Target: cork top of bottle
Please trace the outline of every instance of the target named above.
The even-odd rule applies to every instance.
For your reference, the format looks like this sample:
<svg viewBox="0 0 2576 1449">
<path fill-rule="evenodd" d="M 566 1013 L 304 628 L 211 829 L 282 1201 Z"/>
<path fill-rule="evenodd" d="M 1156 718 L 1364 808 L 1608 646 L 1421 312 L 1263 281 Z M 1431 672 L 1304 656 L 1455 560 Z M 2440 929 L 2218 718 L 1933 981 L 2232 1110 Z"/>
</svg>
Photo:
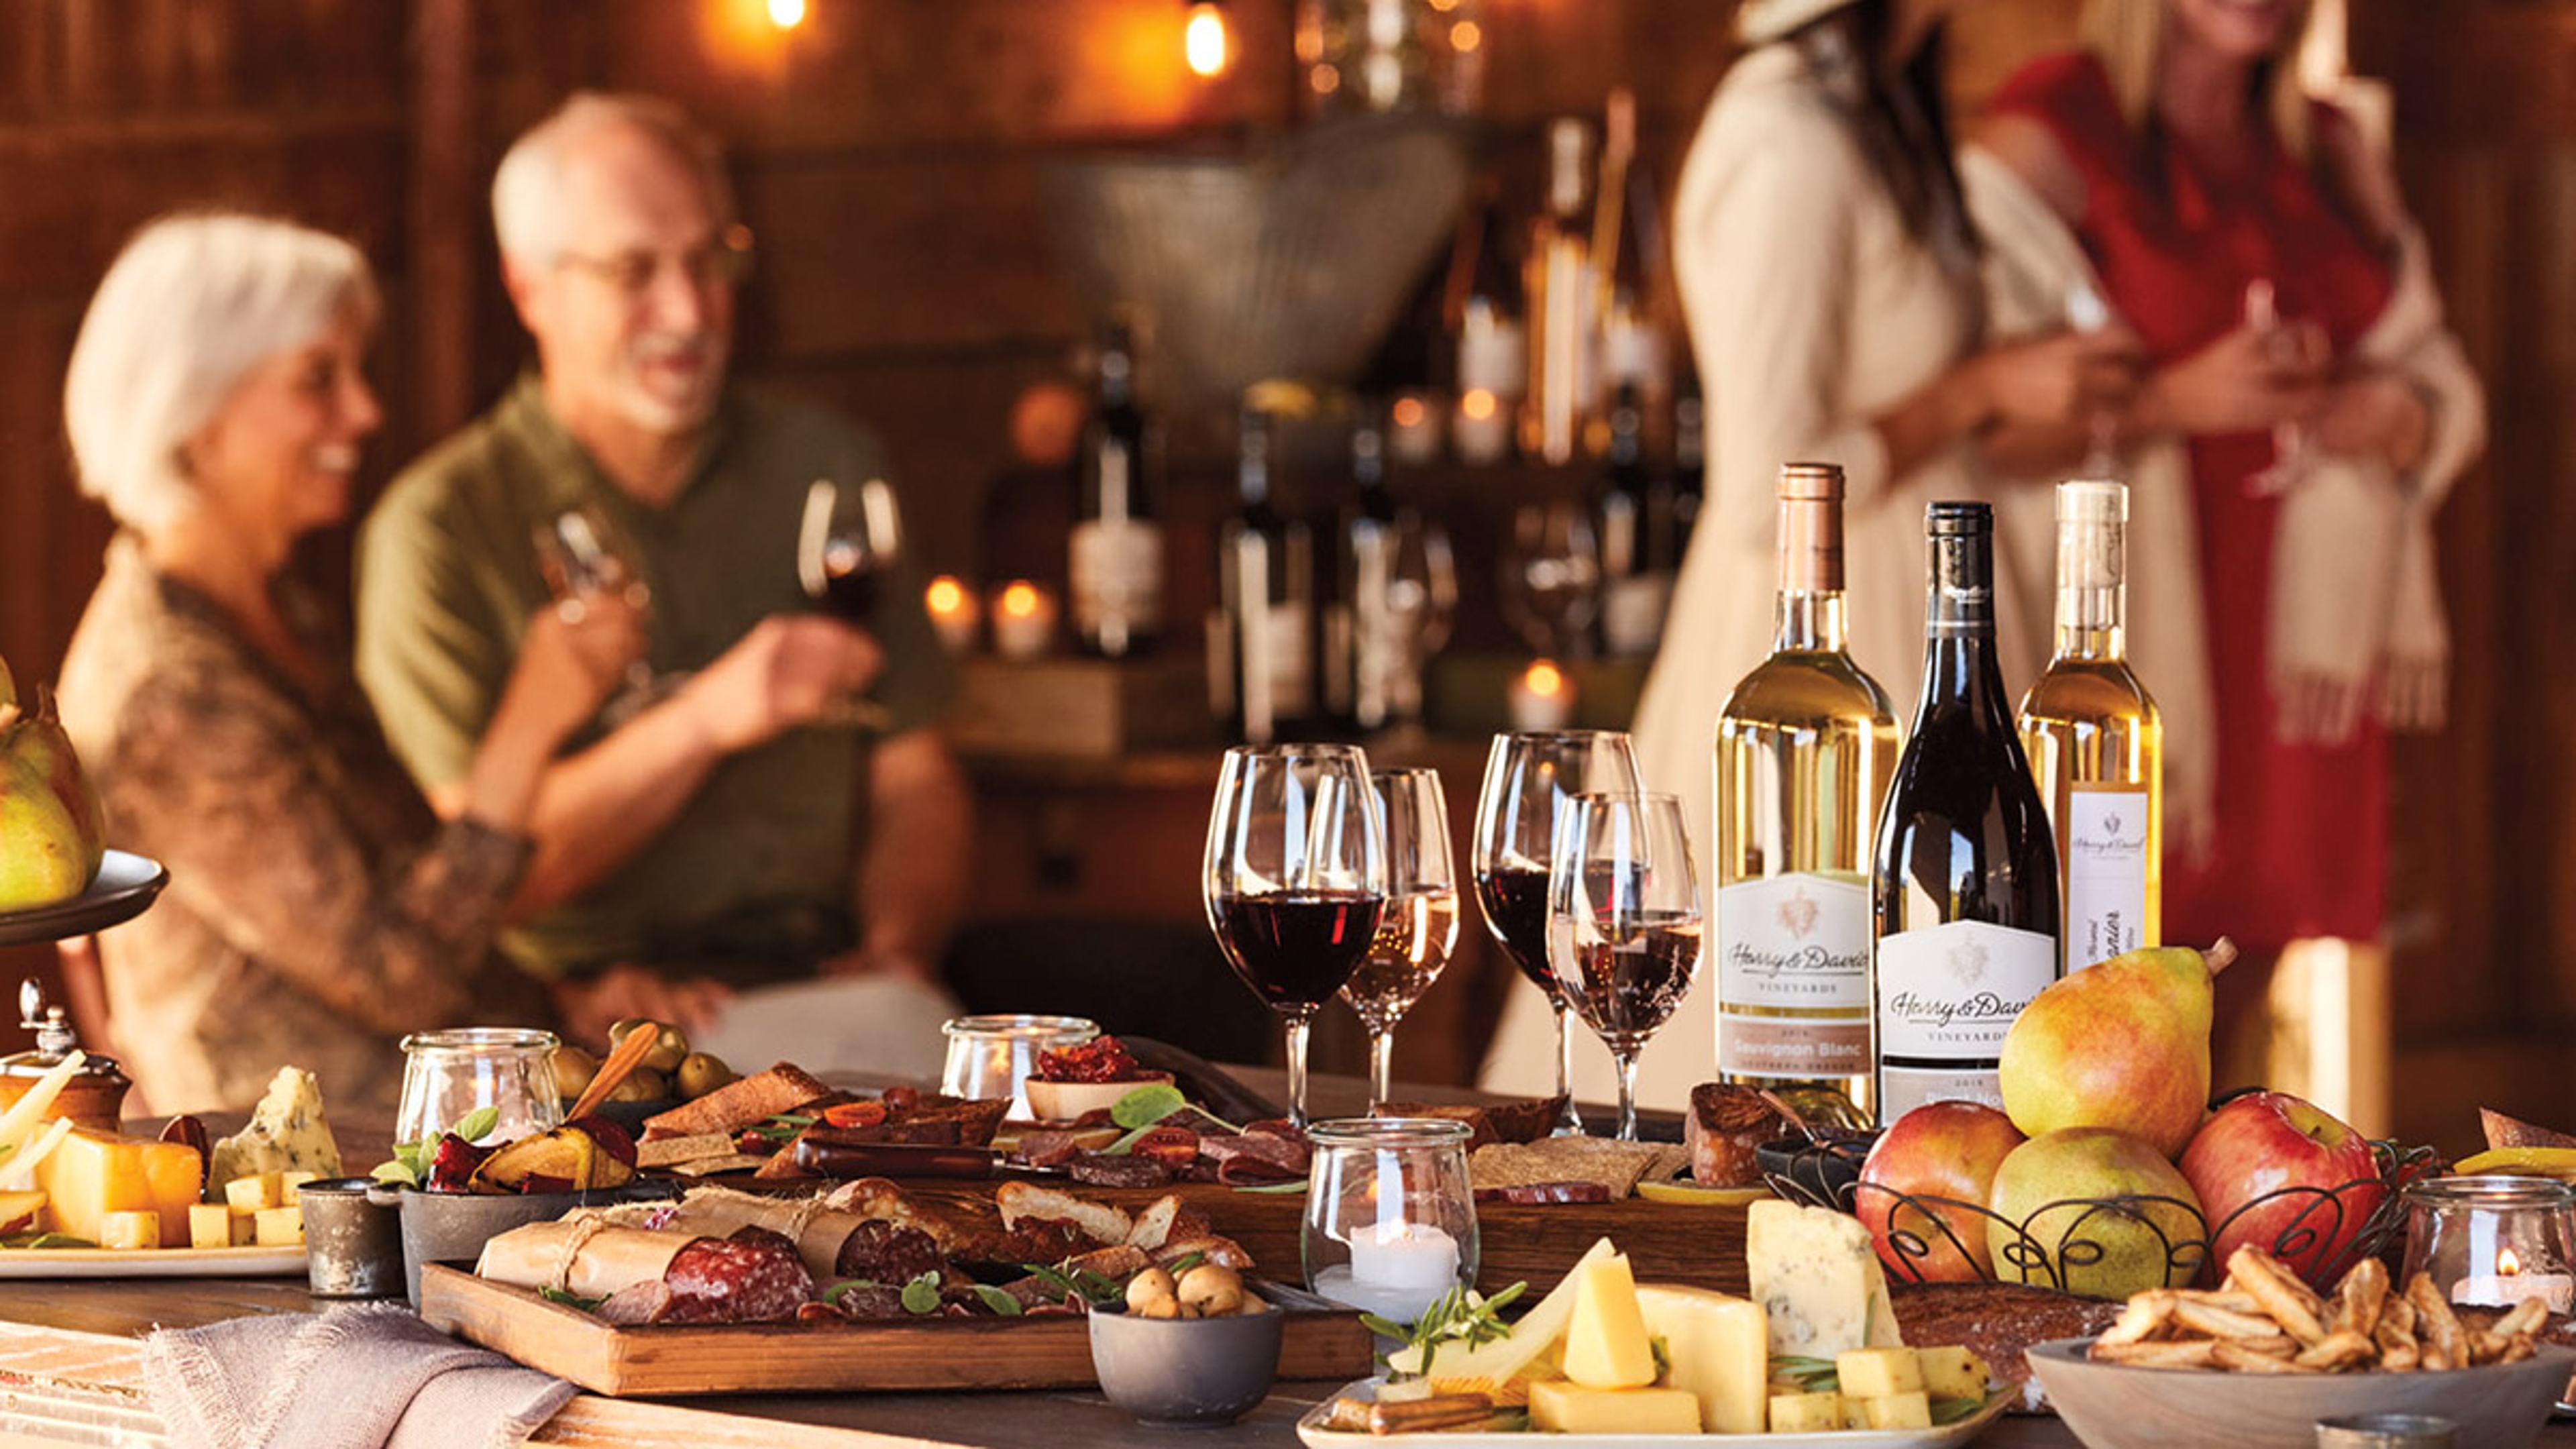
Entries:
<svg viewBox="0 0 2576 1449">
<path fill-rule="evenodd" d="M 2075 479 L 2061 482 L 2056 491 L 2055 511 L 2058 522 L 2109 523 L 2126 523 L 2128 514 L 2128 486 L 2118 481 Z"/>
<path fill-rule="evenodd" d="M 1845 495 L 1845 478 L 1840 465 L 1818 462 L 1790 462 L 1782 465 L 1778 483 L 1778 497 L 1785 501 L 1840 501 Z"/>
</svg>

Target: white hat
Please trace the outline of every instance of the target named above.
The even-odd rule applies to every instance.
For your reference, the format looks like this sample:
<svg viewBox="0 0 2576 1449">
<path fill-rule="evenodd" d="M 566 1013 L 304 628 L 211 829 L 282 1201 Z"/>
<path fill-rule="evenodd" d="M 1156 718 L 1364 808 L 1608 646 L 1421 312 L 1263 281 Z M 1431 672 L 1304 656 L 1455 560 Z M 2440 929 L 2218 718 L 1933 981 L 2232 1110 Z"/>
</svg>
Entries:
<svg viewBox="0 0 2576 1449">
<path fill-rule="evenodd" d="M 1855 0 L 1744 0 L 1737 14 L 1740 39 L 1748 46 L 1772 41 L 1849 4 Z"/>
</svg>

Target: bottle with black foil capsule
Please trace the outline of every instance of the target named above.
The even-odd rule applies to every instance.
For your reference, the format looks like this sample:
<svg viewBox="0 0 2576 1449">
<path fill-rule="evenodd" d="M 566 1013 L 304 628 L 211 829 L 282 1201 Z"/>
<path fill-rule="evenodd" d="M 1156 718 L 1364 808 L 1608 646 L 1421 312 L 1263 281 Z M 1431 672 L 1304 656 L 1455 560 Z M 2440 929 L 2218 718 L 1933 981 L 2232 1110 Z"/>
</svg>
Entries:
<svg viewBox="0 0 2576 1449">
<path fill-rule="evenodd" d="M 1350 470 L 1357 497 L 1341 514 L 1333 577 L 1333 598 L 1325 613 L 1323 631 L 1324 710 L 1331 723 L 1343 731 L 1363 733 L 1385 727 L 1390 717 L 1388 646 L 1392 643 L 1388 627 L 1400 515 L 1388 487 L 1384 430 L 1373 410 L 1357 420 L 1350 435 Z"/>
<path fill-rule="evenodd" d="M 1239 469 L 1240 508 L 1218 530 L 1218 611 L 1208 630 L 1211 706 L 1240 741 L 1267 744 L 1307 719 L 1313 702 L 1314 615 L 1311 533 L 1304 523 L 1283 516 L 1271 502 L 1271 424 L 1266 412 L 1247 405 L 1240 414 Z"/>
<path fill-rule="evenodd" d="M 1718 718 L 1714 761 L 1714 929 L 1718 1070 L 1724 1080 L 1778 1092 L 1815 1125 L 1866 1126 L 1873 1112 L 1870 840 L 1896 763 L 1899 739 L 1888 695 L 1848 655 L 1842 544 L 1843 474 L 1833 464 L 1793 463 L 1783 466 L 1778 486 L 1779 589 L 1774 650 L 1736 685 Z"/>
<path fill-rule="evenodd" d="M 1934 502 L 1927 510 L 1930 574 L 1922 696 L 1878 825 L 1873 880 L 1872 977 L 1879 1119 L 1888 1123 L 1929 1100 L 1966 1099 L 2001 1105 L 1997 1067 L 2003 1036 L 2023 1008 L 2059 974 L 2059 892 L 2054 839 L 2019 739 L 1994 652 L 1992 509 L 1984 503 Z"/>
<path fill-rule="evenodd" d="M 2138 948 L 2160 945 L 2161 721 L 2157 706 L 2124 657 L 2126 486 L 2112 481 L 2071 480 L 2057 488 L 2057 589 L 2054 655 L 2021 703 L 2021 737 L 2060 849 L 2064 971 L 2071 972 Z"/>
<path fill-rule="evenodd" d="M 1152 430 L 1134 395 L 1134 341 L 1126 324 L 1113 322 L 1104 331 L 1099 353 L 1096 401 L 1080 450 L 1077 506 L 1069 537 L 1068 605 L 1078 644 L 1086 652 L 1114 660 L 1148 652 L 1160 632 L 1163 584 L 1162 533 L 1152 514 L 1148 479 L 1153 465 Z"/>
</svg>

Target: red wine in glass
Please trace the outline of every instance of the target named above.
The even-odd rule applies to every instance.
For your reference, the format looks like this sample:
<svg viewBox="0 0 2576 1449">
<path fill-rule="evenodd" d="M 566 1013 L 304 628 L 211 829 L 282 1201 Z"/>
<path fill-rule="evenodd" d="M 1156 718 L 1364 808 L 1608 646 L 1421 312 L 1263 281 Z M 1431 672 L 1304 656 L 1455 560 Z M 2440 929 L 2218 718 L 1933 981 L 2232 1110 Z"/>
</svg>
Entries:
<svg viewBox="0 0 2576 1449">
<path fill-rule="evenodd" d="M 1568 969 L 1564 983 L 1574 1009 L 1605 1041 L 1642 1043 L 1671 1018 L 1690 986 L 1700 953 L 1700 916 L 1695 912 L 1642 913 L 1617 926 L 1583 934 L 1568 953 Z"/>
<path fill-rule="evenodd" d="M 1547 935 L 1549 874 L 1546 870 L 1522 867 L 1494 867 L 1476 875 L 1478 902 L 1497 937 L 1521 973 L 1547 994 L 1552 1007 L 1562 1011 L 1566 1004 L 1560 982 L 1548 963 Z"/>
<path fill-rule="evenodd" d="M 823 589 L 817 602 L 827 611 L 848 622 L 865 624 L 874 616 L 879 596 L 881 571 L 877 560 L 860 547 L 837 543 L 826 546 L 823 562 Z"/>
<path fill-rule="evenodd" d="M 1340 990 L 1371 946 L 1384 902 L 1382 894 L 1354 891 L 1318 890 L 1217 896 L 1212 909 L 1216 930 L 1238 975 L 1271 1007 L 1320 1007 Z"/>
<path fill-rule="evenodd" d="M 882 479 L 871 479 L 847 487 L 827 479 L 811 484 L 799 532 L 797 554 L 799 578 L 809 598 L 834 615 L 853 624 L 871 622 L 879 599 L 881 578 L 890 571 L 901 547 L 901 528 L 892 491 Z"/>
</svg>

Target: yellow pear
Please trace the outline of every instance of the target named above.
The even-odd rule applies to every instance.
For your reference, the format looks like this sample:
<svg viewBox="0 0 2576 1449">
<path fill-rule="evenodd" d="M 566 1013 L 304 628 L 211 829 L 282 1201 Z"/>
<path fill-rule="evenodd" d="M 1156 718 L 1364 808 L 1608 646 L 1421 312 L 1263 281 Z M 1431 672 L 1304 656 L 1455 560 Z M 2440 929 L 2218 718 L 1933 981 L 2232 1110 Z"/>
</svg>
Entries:
<svg viewBox="0 0 2576 1449">
<path fill-rule="evenodd" d="M 0 751 L 0 911 L 24 910 L 53 905 L 81 894 L 95 871 L 88 861 L 79 828 L 64 803 L 25 758 Z"/>
<path fill-rule="evenodd" d="M 2112 1128 L 2148 1142 L 2169 1159 L 2180 1154 L 2205 1114 L 2209 1092 L 2213 975 L 2235 958 L 2234 945 L 2223 940 L 2207 954 L 2187 947 L 2140 948 L 2074 973 L 2048 986 L 2016 1017 L 2001 1046 L 1999 1074 L 2003 1105 L 2014 1126 L 2030 1138 L 2067 1128 Z"/>
<path fill-rule="evenodd" d="M 84 869 L 83 888 L 97 874 L 106 848 L 103 810 L 94 789 L 90 786 L 70 738 L 62 728 L 51 693 L 40 685 L 37 691 L 37 709 L 32 715 L 21 712 L 15 724 L 0 722 L 0 754 L 23 759 L 63 805 L 78 832 Z"/>
</svg>

